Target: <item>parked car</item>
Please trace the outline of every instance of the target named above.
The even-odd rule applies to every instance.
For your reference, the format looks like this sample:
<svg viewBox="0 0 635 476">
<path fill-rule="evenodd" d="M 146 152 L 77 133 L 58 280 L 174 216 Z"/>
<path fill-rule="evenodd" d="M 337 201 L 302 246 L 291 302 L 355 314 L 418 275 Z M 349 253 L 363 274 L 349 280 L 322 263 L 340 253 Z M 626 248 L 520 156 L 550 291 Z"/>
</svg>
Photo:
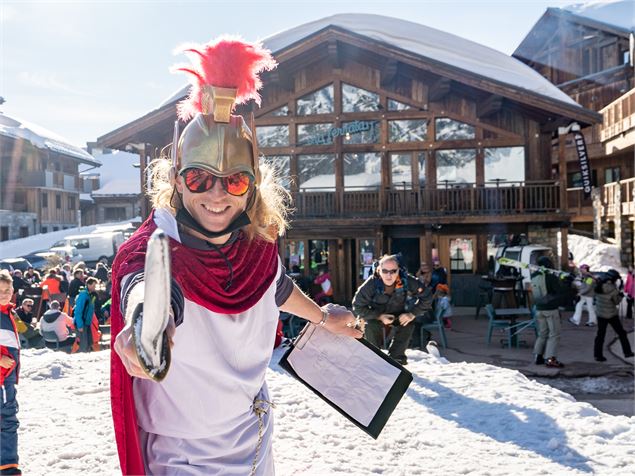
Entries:
<svg viewBox="0 0 635 476">
<path fill-rule="evenodd" d="M 55 266 L 63 264 L 64 262 L 62 258 L 59 254 L 50 251 L 42 250 L 30 254 L 23 257 L 29 261 L 35 270 L 43 271 Z"/>
<path fill-rule="evenodd" d="M 500 246 L 496 249 L 495 260 L 502 257 L 522 262 L 528 264 L 536 265 L 539 257 L 544 256 L 550 256 L 553 254 L 551 248 L 541 245 L 521 245 L 517 246 Z M 495 267 L 495 274 L 506 274 L 512 276 L 514 267 L 501 266 L 496 260 Z M 521 272 L 523 279 L 523 284 L 527 285 L 531 282 L 529 269 L 522 269 Z"/>
<path fill-rule="evenodd" d="M 95 233 L 83 235 L 70 235 L 52 245 L 58 247 L 71 246 L 76 248 L 82 255 L 85 262 L 90 266 L 92 266 L 99 261 L 106 261 L 110 264 L 115 256 L 119 246 L 124 242 L 124 236 L 122 232 L 118 231 L 117 232 Z"/>
<path fill-rule="evenodd" d="M 28 260 L 24 258 L 8 258 L 6 259 L 0 260 L 0 269 L 5 269 L 11 272 L 14 270 L 18 269 L 24 273 L 28 268 L 32 266 L 32 263 Z"/>
<path fill-rule="evenodd" d="M 79 253 L 79 252 L 75 246 L 60 246 L 52 247 L 49 251 L 57 254 L 66 262 L 73 264 L 83 261 L 83 255 Z"/>
</svg>

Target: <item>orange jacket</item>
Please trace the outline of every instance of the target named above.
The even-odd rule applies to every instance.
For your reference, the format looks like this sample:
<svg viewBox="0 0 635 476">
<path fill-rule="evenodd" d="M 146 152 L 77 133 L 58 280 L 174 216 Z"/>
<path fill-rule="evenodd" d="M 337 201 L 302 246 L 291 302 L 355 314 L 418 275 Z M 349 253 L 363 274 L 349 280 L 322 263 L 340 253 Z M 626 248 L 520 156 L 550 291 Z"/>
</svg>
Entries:
<svg viewBox="0 0 635 476">
<path fill-rule="evenodd" d="M 60 281 L 57 277 L 49 276 L 39 285 L 44 289 L 42 294 L 43 299 L 50 299 L 50 296 L 53 295 L 60 294 Z M 48 285 L 48 290 L 43 288 Z"/>
</svg>

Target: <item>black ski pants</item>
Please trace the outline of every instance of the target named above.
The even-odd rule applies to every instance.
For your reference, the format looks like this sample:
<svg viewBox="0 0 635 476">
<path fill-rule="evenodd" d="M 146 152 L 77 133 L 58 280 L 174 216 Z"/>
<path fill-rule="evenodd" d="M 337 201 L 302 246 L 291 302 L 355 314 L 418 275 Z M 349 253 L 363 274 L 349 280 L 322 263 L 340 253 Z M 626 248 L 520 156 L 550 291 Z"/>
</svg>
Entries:
<svg viewBox="0 0 635 476">
<path fill-rule="evenodd" d="M 603 357 L 603 349 L 606 332 L 609 323 L 619 338 L 624 355 L 631 355 L 632 351 L 630 345 L 627 334 L 622 325 L 618 316 L 615 316 L 609 319 L 598 316 L 598 328 L 594 346 L 594 358 Z"/>
<path fill-rule="evenodd" d="M 400 325 L 396 318 L 391 327 L 394 331 L 388 350 L 391 357 L 399 362 L 405 362 L 406 357 L 405 352 L 412 336 L 414 329 L 414 320 L 405 326 Z M 367 321 L 364 336 L 367 340 L 378 348 L 382 348 L 384 343 L 384 325 L 379 319 L 371 319 Z M 390 328 L 386 328 L 386 333 L 390 332 Z"/>
</svg>

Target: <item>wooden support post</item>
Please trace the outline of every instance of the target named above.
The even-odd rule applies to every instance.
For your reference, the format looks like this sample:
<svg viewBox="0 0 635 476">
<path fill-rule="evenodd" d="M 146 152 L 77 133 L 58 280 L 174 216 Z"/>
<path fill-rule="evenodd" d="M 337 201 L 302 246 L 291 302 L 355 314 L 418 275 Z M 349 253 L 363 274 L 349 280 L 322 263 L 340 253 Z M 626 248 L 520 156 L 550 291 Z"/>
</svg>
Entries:
<svg viewBox="0 0 635 476">
<path fill-rule="evenodd" d="M 569 263 L 568 256 L 569 252 L 568 245 L 568 227 L 560 227 L 561 237 L 560 235 L 561 245 L 560 268 L 564 271 L 569 271 Z"/>
<path fill-rule="evenodd" d="M 558 175 L 559 179 L 560 200 L 559 207 L 560 212 L 566 213 L 567 209 L 567 168 L 565 152 L 567 131 L 566 133 L 559 132 L 558 139 L 558 157 L 559 171 Z"/>
</svg>

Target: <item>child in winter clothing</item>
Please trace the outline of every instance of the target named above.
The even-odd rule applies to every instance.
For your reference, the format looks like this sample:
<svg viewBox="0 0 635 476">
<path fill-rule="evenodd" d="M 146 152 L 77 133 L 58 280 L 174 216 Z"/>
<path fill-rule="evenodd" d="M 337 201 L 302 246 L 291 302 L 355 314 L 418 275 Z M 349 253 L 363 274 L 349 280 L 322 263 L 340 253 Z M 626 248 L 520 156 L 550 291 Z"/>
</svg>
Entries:
<svg viewBox="0 0 635 476">
<path fill-rule="evenodd" d="M 450 303 L 449 292 L 449 288 L 447 284 L 438 284 L 436 288 L 436 295 L 435 312 L 442 312 L 441 309 L 443 309 L 443 319 L 444 327 L 451 330 L 452 324 L 450 317 L 452 314 L 452 308 Z"/>
<path fill-rule="evenodd" d="M 624 356 L 628 358 L 634 355 L 631 349 L 627 335 L 620 321 L 617 306 L 623 297 L 616 286 L 616 282 L 622 278 L 617 270 L 611 269 L 605 273 L 606 278 L 599 280 L 596 290 L 596 311 L 598 318 L 598 331 L 595 339 L 594 348 L 594 356 L 596 361 L 603 362 L 607 360 L 603 355 L 603 348 L 606 331 L 609 324 L 613 327 L 621 343 Z"/>
<path fill-rule="evenodd" d="M 18 408 L 16 393 L 20 363 L 20 350 L 19 339 L 14 315 L 13 306 L 10 301 L 13 291 L 11 275 L 5 270 L 0 270 L 0 382 L 2 393 L 0 412 L 0 475 L 20 475 L 18 451 L 18 437 L 17 433 L 19 422 L 17 416 Z"/>
</svg>

